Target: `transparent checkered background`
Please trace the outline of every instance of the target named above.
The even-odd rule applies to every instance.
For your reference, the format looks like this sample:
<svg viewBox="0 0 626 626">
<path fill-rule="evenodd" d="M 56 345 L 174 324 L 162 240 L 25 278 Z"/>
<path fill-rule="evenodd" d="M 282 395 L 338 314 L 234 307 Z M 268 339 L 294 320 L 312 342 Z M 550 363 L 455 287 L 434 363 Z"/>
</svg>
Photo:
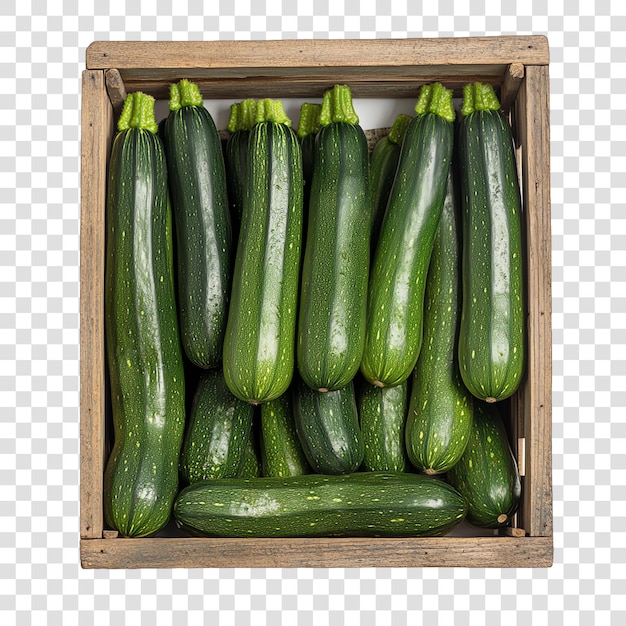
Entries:
<svg viewBox="0 0 626 626">
<path fill-rule="evenodd" d="M 626 271 L 626 140 L 626 3 L 621 1 L 403 0 L 213 1 L 1 0 L 0 11 L 0 347 L 0 624 L 181 624 L 185 623 L 254 624 L 452 624 L 626 624 Z M 95 39 L 242 39 L 472 36 L 547 33 L 551 48 L 551 88 L 554 375 L 553 417 L 555 565 L 549 570 L 435 569 L 261 569 L 104 571 L 81 570 L 78 550 L 79 444 L 78 390 L 80 75 L 85 63 L 85 48 Z"/>
</svg>

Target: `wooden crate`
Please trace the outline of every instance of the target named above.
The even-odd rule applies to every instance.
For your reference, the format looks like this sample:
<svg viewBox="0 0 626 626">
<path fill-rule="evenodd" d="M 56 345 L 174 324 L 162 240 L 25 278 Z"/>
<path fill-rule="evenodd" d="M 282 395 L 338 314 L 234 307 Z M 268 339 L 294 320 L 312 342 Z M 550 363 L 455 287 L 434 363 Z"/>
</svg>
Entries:
<svg viewBox="0 0 626 626">
<path fill-rule="evenodd" d="M 95 42 L 88 48 L 82 86 L 81 295 L 81 429 L 80 542 L 82 566 L 88 568 L 194 567 L 549 567 L 553 561 L 551 464 L 551 253 L 549 187 L 549 53 L 547 39 L 535 36 L 384 40 L 319 40 L 180 42 Z M 513 124 L 521 175 L 525 222 L 528 318 L 528 366 L 523 384 L 510 403 L 511 430 L 522 477 L 523 497 L 514 525 L 499 535 L 396 539 L 347 538 L 295 539 L 212 539 L 165 536 L 143 539 L 108 538 L 103 523 L 102 488 L 107 430 L 103 300 L 105 236 L 105 195 L 107 163 L 116 117 L 126 92 L 142 90 L 158 98 L 166 98 L 168 85 L 184 77 L 198 82 L 205 97 L 236 100 L 248 97 L 295 97 L 320 98 L 326 89 L 337 83 L 349 84 L 355 98 L 416 98 L 422 84 L 438 80 L 458 94 L 468 81 L 493 83 Z"/>
</svg>

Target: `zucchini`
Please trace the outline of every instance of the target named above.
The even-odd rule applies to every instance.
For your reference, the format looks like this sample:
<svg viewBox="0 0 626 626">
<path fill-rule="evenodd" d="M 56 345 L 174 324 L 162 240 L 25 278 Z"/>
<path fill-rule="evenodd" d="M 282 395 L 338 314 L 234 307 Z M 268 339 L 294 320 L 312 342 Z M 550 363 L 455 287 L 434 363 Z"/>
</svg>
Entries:
<svg viewBox="0 0 626 626">
<path fill-rule="evenodd" d="M 360 472 L 341 476 L 308 475 L 282 478 L 268 477 L 250 480 L 228 479 L 201 482 L 186 488 L 178 496 L 174 510 L 178 526 L 196 535 L 227 537 L 335 537 L 341 536 L 388 537 L 442 536 L 462 521 L 466 513 L 466 505 L 462 497 L 447 483 L 428 476 L 412 474 Z"/>
<path fill-rule="evenodd" d="M 293 410 L 293 404 L 289 390 L 279 398 L 261 405 L 260 410 L 262 475 L 280 477 L 306 474 L 312 472 L 297 435 Z"/>
<path fill-rule="evenodd" d="M 293 387 L 293 399 L 296 430 L 306 458 L 315 472 L 323 474 L 338 474 L 355 472 L 363 462 L 364 448 L 359 422 L 354 386 L 352 381 L 339 390 L 324 392 L 312 389 L 299 377 Z"/>
<path fill-rule="evenodd" d="M 310 188 L 311 184 L 315 149 L 316 136 L 320 129 L 320 121 L 321 105 L 316 103 L 308 103 L 306 102 L 301 105 L 299 122 L 297 132 L 301 142 L 303 167 L 303 174 L 305 194 L 306 199 L 310 194 Z"/>
<path fill-rule="evenodd" d="M 306 242 L 302 273 L 301 298 L 298 326 L 297 361 L 298 369 L 306 384 L 321 391 L 339 389 L 347 385 L 358 371 L 362 355 L 365 329 L 369 262 L 370 209 L 369 200 L 369 156 L 367 142 L 353 108 L 349 87 L 336 86 L 325 93 L 320 116 L 321 129 L 317 135 Z"/>
<path fill-rule="evenodd" d="M 258 450 L 257 439 L 258 430 L 257 415 L 255 414 L 252 421 L 252 428 L 248 431 L 248 435 L 243 445 L 243 460 L 241 465 L 237 474 L 237 478 L 255 478 L 261 476 L 262 471 L 260 455 Z M 253 407 L 254 412 L 258 411 L 258 408 Z"/>
<path fill-rule="evenodd" d="M 456 180 L 451 167 L 446 196 L 435 241 L 427 279 L 425 300 L 423 345 L 413 375 L 413 383 L 406 429 L 406 448 L 412 463 L 417 469 L 433 474 L 445 472 L 457 463 L 469 440 L 473 410 L 472 396 L 462 382 L 458 365 L 458 331 L 461 303 L 460 275 L 461 249 L 461 229 L 459 204 L 457 198 Z"/>
<path fill-rule="evenodd" d="M 223 366 L 227 384 L 235 396 L 255 404 L 274 399 L 285 393 L 292 379 L 295 363 L 295 336 L 301 248 L 303 193 L 301 147 L 279 100 L 259 100 L 257 107 L 257 122 L 251 131 L 249 142 L 247 190 L 234 270 L 231 298 L 224 344 Z"/>
<path fill-rule="evenodd" d="M 462 265 L 463 283 L 463 300 L 458 350 L 461 374 L 468 389 L 477 397 L 488 402 L 495 402 L 511 396 L 519 386 L 524 373 L 525 333 L 523 254 L 520 191 L 511 128 L 499 109 L 499 103 L 491 85 L 477 83 L 464 87 L 463 116 L 459 131 L 459 151 L 463 205 L 464 248 Z"/>
<path fill-rule="evenodd" d="M 245 444 L 251 439 L 253 405 L 235 398 L 226 385 L 222 369 L 217 369 L 203 373 L 198 383 L 189 416 L 186 433 L 181 452 L 179 465 L 181 474 L 187 484 L 211 478 L 236 477 L 244 461 Z"/>
<path fill-rule="evenodd" d="M 247 155 L 250 132 L 256 120 L 256 102 L 253 98 L 231 104 L 229 119 L 227 126 L 229 134 L 224 151 L 227 187 L 232 223 L 236 241 L 241 223 L 246 185 Z"/>
<path fill-rule="evenodd" d="M 103 499 L 105 523 L 125 537 L 142 537 L 154 534 L 167 523 L 178 488 L 178 458 L 183 438 L 185 414 L 185 386 L 182 350 L 180 345 L 172 267 L 172 246 L 165 155 L 154 118 L 154 99 L 140 92 L 127 95 L 111 151 L 109 166 L 106 213 L 107 235 L 105 278 L 105 332 L 114 434 L 114 444 L 105 469 Z"/>
<path fill-rule="evenodd" d="M 364 454 L 363 467 L 366 471 L 380 471 L 403 472 L 408 471 L 410 466 L 407 456 L 405 442 L 405 428 L 408 405 L 408 380 L 394 387 L 379 388 L 362 379 L 357 386 L 357 403 L 360 421 L 360 425 L 364 446 Z"/>
<path fill-rule="evenodd" d="M 379 139 L 374 146 L 370 159 L 370 176 L 373 218 L 372 219 L 371 254 L 372 260 L 375 253 L 375 247 L 383 220 L 389 196 L 395 175 L 404 136 L 411 117 L 405 114 L 398 114 L 388 133 Z"/>
<path fill-rule="evenodd" d="M 219 136 L 210 113 L 203 105 L 203 100 L 197 85 L 186 79 L 170 86 L 169 114 L 166 119 L 163 131 L 164 136 L 174 223 L 177 240 L 176 255 L 178 300 L 181 338 L 185 354 L 194 365 L 206 369 L 220 366 L 228 308 L 232 254 L 231 227 L 226 185 L 224 159 Z"/>
<path fill-rule="evenodd" d="M 362 363 L 362 372 L 368 381 L 378 386 L 394 386 L 406 380 L 414 369 L 422 343 L 424 296 L 426 280 L 432 249 L 445 195 L 448 172 L 452 155 L 454 110 L 451 91 L 437 83 L 422 87 L 416 107 L 416 115 L 409 124 L 404 139 L 395 177 L 373 263 L 369 287 L 365 348 Z"/>
<path fill-rule="evenodd" d="M 517 464 L 512 452 L 504 425 L 496 405 L 476 401 L 472 428 L 468 445 L 460 460 L 448 473 L 448 480 L 466 499 L 468 506 L 468 522 L 480 527 L 495 528 L 505 525 L 518 508 L 521 492 L 521 483 Z"/>
</svg>

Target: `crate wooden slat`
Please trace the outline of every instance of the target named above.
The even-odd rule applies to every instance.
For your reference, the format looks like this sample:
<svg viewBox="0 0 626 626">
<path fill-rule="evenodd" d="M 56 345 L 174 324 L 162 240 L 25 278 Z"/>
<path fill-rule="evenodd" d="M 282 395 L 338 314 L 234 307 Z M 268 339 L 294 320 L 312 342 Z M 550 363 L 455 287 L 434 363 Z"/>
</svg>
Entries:
<svg viewBox="0 0 626 626">
<path fill-rule="evenodd" d="M 382 83 L 386 97 L 409 97 L 417 95 L 420 86 L 435 79 L 444 82 L 458 94 L 463 84 L 477 80 L 498 84 L 510 63 L 543 65 L 548 63 L 548 46 L 544 36 L 387 40 L 322 40 L 175 42 L 94 42 L 87 50 L 86 57 L 88 69 L 117 69 L 128 91 L 142 90 L 158 98 L 167 97 L 167 85 L 183 76 L 198 83 L 205 97 L 222 98 L 272 97 L 278 87 L 283 97 L 320 96 L 328 87 L 338 83 L 349 84 L 355 97 L 373 97 L 380 93 Z"/>
<path fill-rule="evenodd" d="M 87 68 L 83 75 L 81 206 L 81 526 L 81 565 L 91 568 L 185 567 L 430 567 L 549 567 L 552 562 L 551 423 L 551 293 L 549 166 L 549 48 L 544 36 L 388 40 L 316 40 L 232 42 L 96 42 L 87 49 Z M 523 195 L 527 259 L 528 373 L 511 403 L 511 432 L 516 453 L 523 454 L 523 499 L 512 528 L 496 536 L 391 539 L 209 539 L 161 535 L 148 539 L 122 539 L 106 531 L 102 511 L 102 481 L 108 432 L 104 346 L 104 224 L 107 161 L 114 130 L 114 119 L 124 93 L 141 89 L 159 98 L 166 97 L 169 83 L 184 77 L 198 81 L 206 97 L 236 100 L 245 97 L 319 97 L 327 87 L 340 82 L 351 85 L 355 97 L 415 97 L 423 83 L 439 80 L 459 94 L 464 84 L 477 80 L 492 83 L 504 99 L 513 121 Z"/>
<path fill-rule="evenodd" d="M 262 567 L 266 568 L 289 567 L 473 567 L 549 567 L 552 561 L 552 540 L 546 537 L 524 538 L 507 537 L 391 539 L 352 538 L 340 539 L 234 539 L 193 538 L 141 539 L 102 539 L 83 542 L 82 559 L 83 567 L 134 568 Z"/>
<path fill-rule="evenodd" d="M 102 478 L 105 448 L 105 375 L 104 352 L 104 299 L 103 294 L 104 272 L 106 165 L 113 131 L 113 108 L 107 95 L 104 72 L 87 70 L 83 73 L 82 90 L 81 161 L 81 224 L 80 228 L 81 248 L 80 273 L 80 427 L 81 445 L 80 468 L 81 477 L 80 526 L 81 538 L 102 537 L 103 524 L 102 503 Z"/>
</svg>

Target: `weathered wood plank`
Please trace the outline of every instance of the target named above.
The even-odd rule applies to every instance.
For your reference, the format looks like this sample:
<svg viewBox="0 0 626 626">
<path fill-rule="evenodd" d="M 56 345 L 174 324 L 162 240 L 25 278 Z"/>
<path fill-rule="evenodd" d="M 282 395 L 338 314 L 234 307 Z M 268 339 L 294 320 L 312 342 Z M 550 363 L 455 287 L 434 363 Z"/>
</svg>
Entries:
<svg viewBox="0 0 626 626">
<path fill-rule="evenodd" d="M 102 478 L 105 453 L 105 383 L 103 295 L 104 273 L 106 166 L 113 128 L 113 111 L 106 92 L 104 71 L 85 70 L 82 79 L 81 171 L 80 280 L 80 444 L 80 532 L 82 537 L 101 537 L 103 528 L 102 511 Z"/>
<path fill-rule="evenodd" d="M 108 95 L 116 115 L 119 115 L 125 100 L 127 93 L 124 83 L 119 71 L 115 68 L 111 68 L 105 72 L 105 78 Z"/>
<path fill-rule="evenodd" d="M 242 41 L 213 41 L 191 42 L 162 41 L 154 42 L 100 41 L 92 43 L 86 51 L 86 61 L 88 69 L 129 68 L 179 68 L 183 69 L 204 68 L 272 68 L 277 75 L 286 67 L 317 68 L 356 66 L 360 68 L 439 65 L 507 64 L 514 63 L 544 65 L 549 62 L 548 42 L 544 36 L 505 36 L 499 37 L 316 40 Z"/>
<path fill-rule="evenodd" d="M 378 539 L 366 538 L 326 539 L 215 539 L 201 538 L 105 539 L 81 540 L 81 563 L 84 568 L 184 568 L 253 567 L 271 568 L 282 567 L 465 567 L 551 567 L 553 557 L 552 539 L 547 537 L 533 538 L 502 537 L 472 538 L 445 537 L 441 538 Z"/>
<path fill-rule="evenodd" d="M 500 100 L 502 109 L 504 112 L 508 111 L 514 102 L 524 77 L 524 65 L 520 63 L 512 63 L 507 69 L 504 75 L 504 81 L 502 87 Z"/>
<path fill-rule="evenodd" d="M 522 524 L 530 536 L 552 536 L 552 530 L 551 409 L 552 372 L 551 359 L 551 252 L 549 130 L 549 80 L 547 67 L 528 66 L 517 100 L 515 116 L 520 144 L 527 247 L 528 354 L 527 361 L 527 376 L 523 391 L 523 431 L 525 439 L 525 473 L 522 508 L 524 513 Z"/>
<path fill-rule="evenodd" d="M 166 81 L 152 77 L 138 77 L 124 71 L 124 83 L 128 92 L 142 91 L 151 95 L 157 99 L 167 99 L 169 95 L 169 84 L 183 77 L 193 80 L 197 83 L 204 98 L 240 100 L 251 97 L 256 98 L 268 97 L 293 98 L 322 98 L 324 92 L 335 84 L 345 84 L 350 86 L 354 98 L 379 98 L 382 90 L 388 98 L 416 98 L 422 85 L 435 81 L 442 82 L 448 88 L 452 89 L 455 97 L 461 97 L 464 84 L 475 81 L 493 84 L 499 92 L 505 65 L 489 74 L 469 73 L 416 72 L 412 75 L 401 77 L 391 75 L 376 77 L 361 72 L 356 76 L 348 72 L 329 75 L 297 77 L 275 76 L 261 76 L 245 78 L 193 76 L 189 73 L 169 72 L 170 76 Z"/>
</svg>

